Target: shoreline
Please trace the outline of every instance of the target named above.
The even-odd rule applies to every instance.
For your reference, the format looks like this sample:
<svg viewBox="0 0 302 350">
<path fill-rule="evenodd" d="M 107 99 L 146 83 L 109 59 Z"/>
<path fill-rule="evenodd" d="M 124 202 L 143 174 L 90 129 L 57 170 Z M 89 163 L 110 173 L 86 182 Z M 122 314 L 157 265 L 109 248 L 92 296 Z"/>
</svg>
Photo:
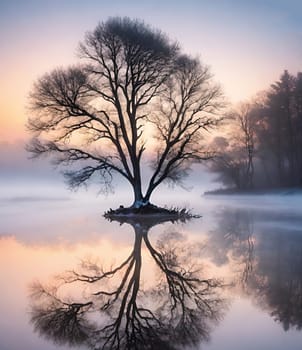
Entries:
<svg viewBox="0 0 302 350">
<path fill-rule="evenodd" d="M 287 187 L 289 188 L 262 189 L 246 190 L 240 190 L 231 188 L 219 189 L 207 191 L 205 191 L 202 195 L 206 196 L 209 195 L 262 195 L 297 195 L 302 194 L 302 188 L 298 187 L 293 188 Z"/>
</svg>

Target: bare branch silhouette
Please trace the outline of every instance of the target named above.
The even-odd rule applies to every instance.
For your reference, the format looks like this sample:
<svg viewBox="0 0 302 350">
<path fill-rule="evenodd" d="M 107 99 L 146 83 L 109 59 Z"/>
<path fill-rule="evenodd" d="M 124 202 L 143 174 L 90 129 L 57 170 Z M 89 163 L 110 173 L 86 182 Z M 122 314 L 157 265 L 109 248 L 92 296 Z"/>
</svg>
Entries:
<svg viewBox="0 0 302 350">
<path fill-rule="evenodd" d="M 181 53 L 178 45 L 172 42 L 162 33 L 149 27 L 145 23 L 127 18 L 112 18 L 98 25 L 94 31 L 87 34 L 85 41 L 80 46 L 80 55 L 85 63 L 66 69 L 57 69 L 45 75 L 36 82 L 31 94 L 31 104 L 33 115 L 28 122 L 28 127 L 34 136 L 33 140 L 28 146 L 28 150 L 35 156 L 46 154 L 53 155 L 55 163 L 69 166 L 69 170 L 64 172 L 71 188 L 76 188 L 95 177 L 99 179 L 101 187 L 109 191 L 113 175 L 117 174 L 127 180 L 132 188 L 134 196 L 133 206 L 138 207 L 147 205 L 154 190 L 165 180 L 177 183 L 187 174 L 192 164 L 210 158 L 212 154 L 202 142 L 204 132 L 215 126 L 220 118 L 216 114 L 222 104 L 222 95 L 219 87 L 213 83 L 208 67 L 202 65 L 199 61 Z M 153 170 L 149 181 L 142 183 L 142 169 L 145 162 L 150 162 Z M 154 137 L 150 133 L 150 125 L 154 125 L 156 148 L 145 141 Z M 151 161 L 149 156 L 142 160 L 148 145 L 150 154 L 155 154 Z"/>
</svg>

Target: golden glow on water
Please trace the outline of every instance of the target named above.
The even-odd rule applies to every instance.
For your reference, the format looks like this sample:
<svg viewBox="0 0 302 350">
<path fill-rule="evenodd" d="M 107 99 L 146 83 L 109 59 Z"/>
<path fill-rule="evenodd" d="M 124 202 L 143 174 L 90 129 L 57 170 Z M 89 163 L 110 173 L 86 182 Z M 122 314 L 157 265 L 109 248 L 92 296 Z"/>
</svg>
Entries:
<svg viewBox="0 0 302 350">
<path fill-rule="evenodd" d="M 134 235 L 128 236 L 129 241 L 121 243 L 107 239 L 92 240 L 76 243 L 66 242 L 47 244 L 26 244 L 19 241 L 14 236 L 2 237 L 0 240 L 0 275 L 6 283 L 1 288 L 2 297 L 2 301 L 6 300 L 9 304 L 13 303 L 24 304 L 28 293 L 28 287 L 33 281 L 38 280 L 46 283 L 54 276 L 63 273 L 68 270 L 77 270 L 83 260 L 88 260 L 94 262 L 107 269 L 116 266 L 129 256 L 133 248 Z M 150 287 L 155 283 L 157 278 L 154 260 L 146 248 L 142 245 L 142 255 L 143 259 L 142 272 L 142 278 L 141 282 L 144 287 Z M 202 270 L 206 277 L 226 277 L 228 269 L 224 267 L 220 268 L 216 266 L 208 258 L 202 258 Z M 192 259 L 199 258 L 197 251 L 192 255 Z M 1 305 L 7 305 L 4 301 Z M 200 254 L 204 255 L 201 250 Z"/>
<path fill-rule="evenodd" d="M 83 243 L 78 243 L 74 245 L 68 244 L 58 244 L 46 246 L 41 245 L 37 246 L 26 245 L 18 241 L 13 237 L 5 237 L 0 240 L 0 265 L 1 273 L 5 274 L 5 272 L 13 270 L 17 274 L 19 269 L 21 279 L 27 278 L 34 275 L 38 278 L 54 273 L 60 273 L 66 269 L 70 269 L 76 267 L 82 259 L 93 257 L 97 257 L 100 261 L 104 260 L 106 263 L 123 258 L 130 252 L 132 246 L 119 246 L 116 242 L 114 243 L 107 240 L 101 240 L 98 242 L 92 242 L 87 244 Z"/>
</svg>

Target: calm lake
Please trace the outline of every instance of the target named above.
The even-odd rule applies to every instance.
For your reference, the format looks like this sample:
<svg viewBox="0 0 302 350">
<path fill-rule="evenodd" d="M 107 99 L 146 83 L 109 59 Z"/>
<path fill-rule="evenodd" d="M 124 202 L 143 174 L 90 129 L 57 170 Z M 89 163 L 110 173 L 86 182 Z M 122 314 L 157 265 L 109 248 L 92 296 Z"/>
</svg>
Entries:
<svg viewBox="0 0 302 350">
<path fill-rule="evenodd" d="M 109 222 L 102 215 L 105 210 L 125 202 L 117 194 L 112 197 L 97 197 L 90 193 L 57 194 L 51 188 L 13 194 L 3 192 L 0 199 L 0 272 L 1 279 L 0 317 L 0 350 L 100 349 L 105 345 L 105 349 L 199 349 L 217 350 L 280 349 L 301 350 L 302 343 L 302 194 L 247 196 L 202 196 L 188 192 L 183 202 L 179 203 L 176 189 L 174 197 L 161 194 L 155 204 L 186 205 L 203 217 L 183 223 L 160 222 L 152 220 L 117 222 Z"/>
</svg>

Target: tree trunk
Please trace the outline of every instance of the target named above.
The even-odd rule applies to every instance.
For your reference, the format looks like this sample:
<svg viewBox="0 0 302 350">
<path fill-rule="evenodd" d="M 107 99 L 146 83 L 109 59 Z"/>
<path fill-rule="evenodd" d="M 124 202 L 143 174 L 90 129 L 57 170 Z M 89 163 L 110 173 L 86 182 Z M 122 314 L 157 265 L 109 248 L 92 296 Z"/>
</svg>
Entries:
<svg viewBox="0 0 302 350">
<path fill-rule="evenodd" d="M 141 189 L 141 187 L 136 184 L 133 186 L 134 196 L 134 201 L 132 205 L 133 208 L 138 208 L 142 206 L 143 201 L 143 197 Z"/>
<path fill-rule="evenodd" d="M 142 191 L 141 184 L 142 183 L 138 182 L 133 185 L 133 187 L 134 201 L 132 205 L 133 208 L 140 208 L 145 206 L 149 204 L 150 195 L 148 196 L 143 196 Z"/>
<path fill-rule="evenodd" d="M 134 161 L 133 159 L 134 169 L 134 178 L 132 184 L 134 197 L 134 201 L 132 205 L 133 208 L 139 208 L 145 206 L 149 203 L 149 200 L 146 200 L 142 192 L 142 182 L 141 177 L 139 160 L 135 159 Z"/>
</svg>

